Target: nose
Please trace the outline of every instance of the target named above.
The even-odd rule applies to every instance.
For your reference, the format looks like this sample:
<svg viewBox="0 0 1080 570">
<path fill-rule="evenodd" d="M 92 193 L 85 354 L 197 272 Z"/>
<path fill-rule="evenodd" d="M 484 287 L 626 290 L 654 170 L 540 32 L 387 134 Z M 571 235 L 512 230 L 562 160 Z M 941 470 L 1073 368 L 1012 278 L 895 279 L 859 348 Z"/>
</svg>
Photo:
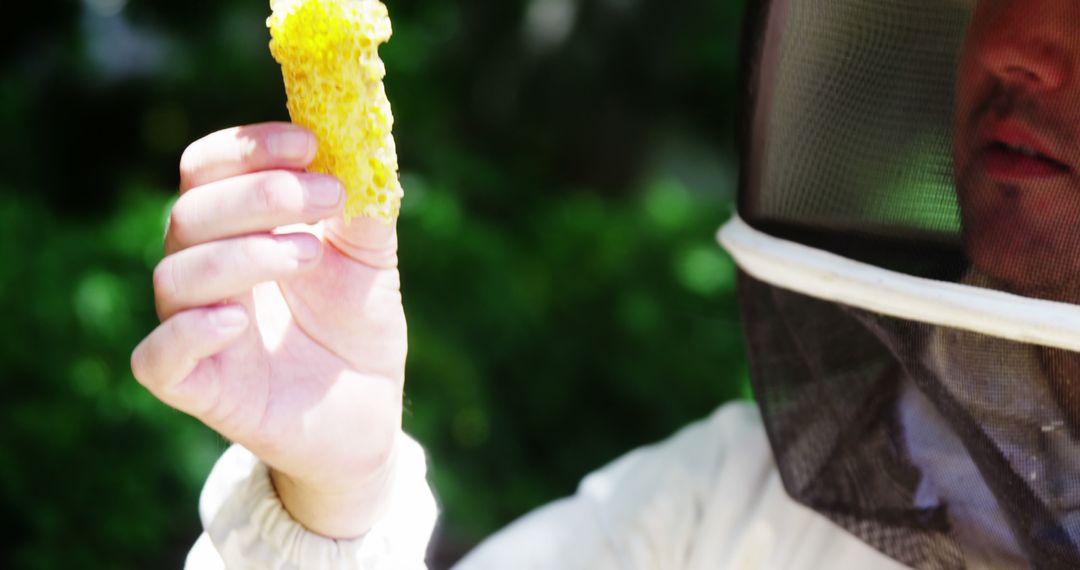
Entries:
<svg viewBox="0 0 1080 570">
<path fill-rule="evenodd" d="M 986 38 L 979 55 L 983 65 L 1003 82 L 1020 86 L 1035 91 L 1052 91 L 1060 88 L 1068 82 L 1071 69 L 1068 52 L 1058 42 L 1036 36 L 1037 28 L 1026 26 L 1006 26 L 1001 26 L 1003 33 L 993 34 Z"/>
</svg>

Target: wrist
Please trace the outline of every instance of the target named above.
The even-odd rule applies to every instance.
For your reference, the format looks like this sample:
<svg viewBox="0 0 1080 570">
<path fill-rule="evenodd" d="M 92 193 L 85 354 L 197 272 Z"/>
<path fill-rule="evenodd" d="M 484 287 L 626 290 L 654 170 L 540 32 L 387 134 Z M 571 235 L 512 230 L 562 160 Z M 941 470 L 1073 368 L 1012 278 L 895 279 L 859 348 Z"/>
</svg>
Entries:
<svg viewBox="0 0 1080 570">
<path fill-rule="evenodd" d="M 347 540 L 361 538 L 376 524 L 388 506 L 394 479 L 396 453 L 391 453 L 388 459 L 378 471 L 349 487 L 330 489 L 325 486 L 295 479 L 273 468 L 269 469 L 270 481 L 288 514 L 308 530 L 335 540 Z"/>
</svg>

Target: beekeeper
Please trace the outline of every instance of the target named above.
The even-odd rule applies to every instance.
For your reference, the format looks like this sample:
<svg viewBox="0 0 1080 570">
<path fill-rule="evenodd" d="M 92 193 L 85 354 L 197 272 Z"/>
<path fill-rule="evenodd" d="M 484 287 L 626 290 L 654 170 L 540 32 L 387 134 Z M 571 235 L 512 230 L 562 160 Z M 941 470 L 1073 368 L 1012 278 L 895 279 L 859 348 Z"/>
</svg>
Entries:
<svg viewBox="0 0 1080 570">
<path fill-rule="evenodd" d="M 747 91 L 738 215 L 721 230 L 720 239 L 738 261 L 743 318 L 757 404 L 731 403 L 661 443 L 632 452 L 584 479 L 575 495 L 531 513 L 479 546 L 459 568 L 685 568 L 689 569 L 1080 568 L 1080 357 L 1080 138 L 1080 1 L 1059 0 L 761 0 L 748 6 Z M 164 402 L 193 415 L 237 443 L 219 460 L 204 488 L 199 507 L 205 530 L 188 557 L 188 568 L 421 568 L 437 515 L 420 446 L 399 431 L 406 339 L 399 292 L 394 231 L 374 222 L 341 223 L 342 190 L 333 178 L 299 172 L 315 155 L 312 135 L 291 125 L 267 124 L 220 132 L 192 144 L 181 161 L 182 183 L 154 284 L 161 325 L 137 347 L 131 360 L 136 377 Z"/>
</svg>

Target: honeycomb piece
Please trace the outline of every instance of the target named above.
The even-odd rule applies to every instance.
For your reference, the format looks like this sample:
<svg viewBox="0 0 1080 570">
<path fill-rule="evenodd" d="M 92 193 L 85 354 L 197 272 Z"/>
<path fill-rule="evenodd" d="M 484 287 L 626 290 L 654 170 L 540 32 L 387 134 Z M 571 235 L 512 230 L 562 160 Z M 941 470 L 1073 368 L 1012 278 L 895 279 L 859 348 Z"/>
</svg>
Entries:
<svg viewBox="0 0 1080 570">
<path fill-rule="evenodd" d="M 271 34 L 270 51 L 281 67 L 292 121 L 313 131 L 319 141 L 318 154 L 308 170 L 334 175 L 344 183 L 347 195 L 344 216 L 346 223 L 358 215 L 378 218 L 389 224 L 398 216 L 403 193 L 398 176 L 397 154 L 392 129 L 394 120 L 384 87 L 385 67 L 377 52 L 379 45 L 388 41 L 392 32 L 388 11 L 379 0 L 272 0 L 272 13 L 267 22 Z"/>
</svg>

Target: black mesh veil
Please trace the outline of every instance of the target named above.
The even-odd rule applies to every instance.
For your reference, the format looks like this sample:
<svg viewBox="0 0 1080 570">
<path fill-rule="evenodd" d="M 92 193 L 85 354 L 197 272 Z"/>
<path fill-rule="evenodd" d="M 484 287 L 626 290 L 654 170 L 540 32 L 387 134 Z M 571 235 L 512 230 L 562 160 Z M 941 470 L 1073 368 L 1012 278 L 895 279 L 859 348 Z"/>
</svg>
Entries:
<svg viewBox="0 0 1080 570">
<path fill-rule="evenodd" d="M 721 236 L 740 264 L 740 291 L 753 386 L 788 494 L 895 559 L 915 568 L 1080 568 L 1080 346 L 1080 12 L 1080 1 L 1064 0 L 751 0 L 747 43 L 748 85 L 738 217 Z"/>
<path fill-rule="evenodd" d="M 740 197 L 740 215 L 754 226 L 861 259 L 855 235 L 906 247 L 910 263 L 922 256 L 914 241 L 940 252 L 958 249 L 960 226 L 956 194 L 953 189 L 950 144 L 954 69 L 969 10 L 963 0 L 762 0 L 756 10 L 756 53 L 744 164 L 745 190 Z M 869 261 L 880 262 L 880 249 L 871 248 Z"/>
</svg>

